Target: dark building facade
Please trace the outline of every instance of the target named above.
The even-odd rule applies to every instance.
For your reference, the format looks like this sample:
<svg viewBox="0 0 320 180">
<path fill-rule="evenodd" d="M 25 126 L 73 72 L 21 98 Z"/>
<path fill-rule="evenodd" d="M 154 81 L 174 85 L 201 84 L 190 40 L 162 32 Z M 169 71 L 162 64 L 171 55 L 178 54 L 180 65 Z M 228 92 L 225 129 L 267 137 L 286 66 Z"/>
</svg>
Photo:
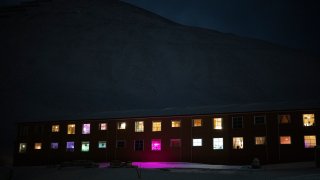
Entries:
<svg viewBox="0 0 320 180">
<path fill-rule="evenodd" d="M 295 110 L 260 112 L 230 113 L 199 115 L 167 116 L 132 118 L 103 119 L 69 120 L 50 122 L 34 122 L 18 124 L 18 134 L 16 142 L 14 161 L 15 165 L 31 165 L 52 164 L 75 160 L 92 160 L 98 162 L 103 162 L 116 160 L 127 161 L 172 161 L 197 162 L 215 164 L 249 164 L 253 158 L 259 158 L 262 163 L 273 163 L 312 160 L 314 156 L 314 147 L 320 143 L 320 109 L 309 109 L 307 110 Z"/>
</svg>

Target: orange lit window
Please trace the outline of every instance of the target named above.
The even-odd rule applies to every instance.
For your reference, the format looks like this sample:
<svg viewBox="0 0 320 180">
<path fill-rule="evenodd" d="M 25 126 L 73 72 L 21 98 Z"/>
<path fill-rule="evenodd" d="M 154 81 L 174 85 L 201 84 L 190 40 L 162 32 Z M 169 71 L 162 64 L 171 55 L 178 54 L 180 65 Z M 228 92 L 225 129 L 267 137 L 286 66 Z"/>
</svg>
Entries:
<svg viewBox="0 0 320 180">
<path fill-rule="evenodd" d="M 41 150 L 42 147 L 42 143 L 35 143 L 34 148 L 34 149 L 39 150 Z"/>
<path fill-rule="evenodd" d="M 280 144 L 291 144 L 291 136 L 280 136 Z"/>
<path fill-rule="evenodd" d="M 291 119 L 290 115 L 286 114 L 284 115 L 279 115 L 279 123 L 282 124 L 287 124 L 291 123 Z"/>
<path fill-rule="evenodd" d="M 171 127 L 181 127 L 181 121 L 179 120 L 175 120 L 171 121 Z"/>
<path fill-rule="evenodd" d="M 316 136 L 314 135 L 307 135 L 309 136 L 304 136 L 304 140 L 305 148 L 314 148 L 316 145 Z"/>
<path fill-rule="evenodd" d="M 153 132 L 157 131 L 161 131 L 161 122 L 157 121 L 156 122 L 152 122 L 152 131 L 155 131 Z"/>
<path fill-rule="evenodd" d="M 201 127 L 202 125 L 202 119 L 193 119 L 193 127 Z"/>
<path fill-rule="evenodd" d="M 222 129 L 222 118 L 213 118 L 213 129 Z"/>
<path fill-rule="evenodd" d="M 67 134 L 75 134 L 75 124 L 68 124 Z"/>
<path fill-rule="evenodd" d="M 266 144 L 266 138 L 263 136 L 259 137 L 255 137 L 255 145 L 262 145 Z"/>
<path fill-rule="evenodd" d="M 59 132 L 59 125 L 52 125 L 52 132 Z"/>
</svg>

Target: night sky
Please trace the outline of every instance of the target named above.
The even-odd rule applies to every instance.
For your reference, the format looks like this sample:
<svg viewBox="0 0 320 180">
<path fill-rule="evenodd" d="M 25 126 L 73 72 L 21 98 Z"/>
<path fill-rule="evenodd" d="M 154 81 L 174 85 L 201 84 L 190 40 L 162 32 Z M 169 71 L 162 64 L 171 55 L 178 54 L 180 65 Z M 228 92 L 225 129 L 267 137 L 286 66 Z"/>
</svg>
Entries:
<svg viewBox="0 0 320 180">
<path fill-rule="evenodd" d="M 123 0 L 125 1 L 156 13 L 160 15 L 182 24 L 207 28 L 216 30 L 227 33 L 231 33 L 243 36 L 261 39 L 293 48 L 303 48 L 310 52 L 316 52 L 319 56 L 320 47 L 318 43 L 320 40 L 320 10 L 319 1 L 315 0 L 238 0 L 151 0 Z"/>
<path fill-rule="evenodd" d="M 237 0 L 151 0 L 122 0 L 148 10 L 174 21 L 186 25 L 195 26 L 212 29 L 227 33 L 231 33 L 247 37 L 251 37 L 264 40 L 292 48 L 300 48 L 312 53 L 320 54 L 320 46 L 317 45 L 320 40 L 320 36 L 318 32 L 320 32 L 320 8 L 319 1 L 315 0 Z M 21 0 L 1 0 L 0 5 L 6 5 L 15 4 Z"/>
</svg>

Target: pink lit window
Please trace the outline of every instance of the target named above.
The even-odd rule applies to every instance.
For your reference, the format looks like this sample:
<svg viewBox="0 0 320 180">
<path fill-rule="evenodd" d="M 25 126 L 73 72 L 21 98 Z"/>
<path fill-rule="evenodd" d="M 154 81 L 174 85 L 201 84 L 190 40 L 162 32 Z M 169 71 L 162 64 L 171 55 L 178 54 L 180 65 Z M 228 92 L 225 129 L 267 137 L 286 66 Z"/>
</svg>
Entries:
<svg viewBox="0 0 320 180">
<path fill-rule="evenodd" d="M 82 129 L 82 134 L 90 134 L 90 124 L 83 124 Z"/>
<path fill-rule="evenodd" d="M 159 139 L 153 139 L 151 145 L 151 150 L 154 151 L 161 151 L 161 140 Z"/>
</svg>

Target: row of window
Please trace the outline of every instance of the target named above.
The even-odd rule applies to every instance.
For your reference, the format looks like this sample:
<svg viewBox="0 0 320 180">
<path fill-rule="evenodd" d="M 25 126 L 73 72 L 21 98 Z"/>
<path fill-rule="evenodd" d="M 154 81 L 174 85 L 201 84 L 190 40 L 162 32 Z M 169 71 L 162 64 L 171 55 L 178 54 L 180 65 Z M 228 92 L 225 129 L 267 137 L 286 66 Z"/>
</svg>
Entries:
<svg viewBox="0 0 320 180">
<path fill-rule="evenodd" d="M 304 148 L 312 148 L 316 146 L 316 135 L 305 135 L 304 138 Z M 233 137 L 232 141 L 233 145 L 233 149 L 244 149 L 244 137 Z M 224 146 L 223 137 L 213 138 L 213 150 L 222 150 Z M 151 151 L 161 151 L 161 139 L 151 139 Z M 134 140 L 134 151 L 142 151 L 144 148 L 144 140 Z M 89 152 L 90 146 L 90 141 L 81 141 L 81 152 Z M 255 145 L 266 145 L 266 136 L 261 136 L 259 137 L 255 137 Z M 73 152 L 75 147 L 75 141 L 66 142 L 66 152 Z M 280 136 L 280 144 L 291 144 L 291 136 Z M 181 139 L 170 139 L 170 147 L 181 147 Z M 202 146 L 202 138 L 194 138 L 192 141 L 192 146 L 196 147 L 198 146 Z M 27 143 L 19 143 L 19 153 L 25 153 L 27 149 Z M 126 140 L 117 140 L 116 147 L 119 148 L 125 148 Z M 98 141 L 98 149 L 106 149 L 107 145 L 107 141 Z M 42 150 L 42 143 L 38 142 L 34 144 L 34 149 L 38 150 Z M 51 142 L 51 149 L 59 149 L 59 143 L 57 142 Z"/>
<path fill-rule="evenodd" d="M 304 126 L 312 126 L 316 123 L 315 122 L 314 114 L 303 114 L 303 122 Z M 244 117 L 241 116 L 237 117 L 232 117 L 232 128 L 243 128 L 243 118 Z M 221 118 L 214 118 L 212 119 L 213 125 L 213 129 L 219 130 L 223 129 L 223 119 Z M 135 121 L 135 132 L 144 132 L 144 121 Z M 290 115 L 279 115 L 279 123 L 284 124 L 290 123 L 291 121 Z M 161 131 L 161 121 L 153 121 L 152 124 L 152 131 L 154 132 Z M 265 116 L 255 116 L 254 121 L 256 125 L 261 125 L 265 124 Z M 90 134 L 90 124 L 88 123 L 82 125 L 82 134 Z M 75 124 L 68 124 L 67 127 L 67 134 L 75 134 Z M 193 127 L 201 127 L 202 125 L 202 119 L 192 119 Z M 181 126 L 181 120 L 172 120 L 171 123 L 171 127 L 176 128 L 182 127 Z M 125 122 L 118 122 L 117 125 L 117 129 L 122 130 L 126 129 L 127 127 L 127 123 Z M 100 123 L 99 126 L 99 130 L 107 130 L 107 123 Z M 52 132 L 59 132 L 60 130 L 60 126 L 58 125 L 52 125 Z"/>
</svg>

